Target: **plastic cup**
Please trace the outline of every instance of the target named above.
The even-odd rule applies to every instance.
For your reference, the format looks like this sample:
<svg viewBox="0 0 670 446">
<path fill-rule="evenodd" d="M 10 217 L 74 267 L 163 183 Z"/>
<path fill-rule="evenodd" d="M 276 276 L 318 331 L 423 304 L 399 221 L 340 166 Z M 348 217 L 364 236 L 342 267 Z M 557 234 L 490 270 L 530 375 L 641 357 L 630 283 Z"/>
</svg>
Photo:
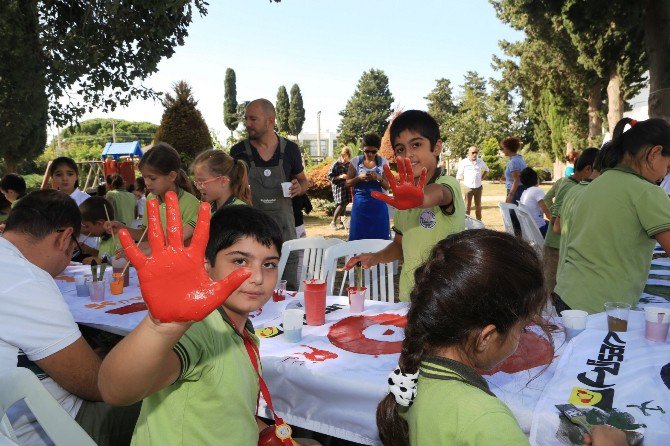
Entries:
<svg viewBox="0 0 670 446">
<path fill-rule="evenodd" d="M 291 182 L 282 182 L 281 184 L 283 195 L 283 196 L 287 198 L 291 198 L 290 191 L 292 184 Z"/>
<path fill-rule="evenodd" d="M 112 295 L 118 295 L 123 293 L 124 285 L 124 274 L 120 272 L 112 274 L 112 280 L 110 283 L 110 291 Z"/>
<path fill-rule="evenodd" d="M 667 337 L 670 326 L 670 308 L 652 307 L 645 307 L 645 337 L 649 340 L 657 342 L 665 342 Z"/>
<path fill-rule="evenodd" d="M 278 284 L 277 288 L 273 294 L 273 302 L 277 302 L 285 300 L 286 293 L 287 287 L 287 280 L 280 280 Z"/>
<path fill-rule="evenodd" d="M 348 293 L 350 305 L 350 313 L 359 313 L 364 311 L 364 303 L 366 295 L 367 287 L 348 287 Z"/>
<path fill-rule="evenodd" d="M 631 305 L 624 302 L 606 302 L 604 305 L 607 316 L 608 328 L 609 331 L 618 332 L 627 332 L 628 320 Z"/>
<path fill-rule="evenodd" d="M 106 277 L 101 280 L 96 281 L 92 281 L 92 276 L 90 281 L 88 281 L 89 293 L 90 300 L 93 302 L 100 302 L 105 300 L 105 294 L 107 286 L 109 281 Z"/>
<path fill-rule="evenodd" d="M 123 286 L 129 286 L 129 268 L 125 268 L 128 263 L 128 260 L 124 258 L 112 259 L 112 265 L 113 273 L 122 273 L 125 269 L 124 277 L 124 281 Z"/>
<path fill-rule="evenodd" d="M 298 309 L 287 309 L 282 311 L 282 323 L 286 342 L 300 342 L 302 338 L 302 329 L 305 311 Z"/>
<path fill-rule="evenodd" d="M 326 282 L 323 280 L 313 279 L 304 281 L 304 295 L 306 318 L 307 324 L 314 326 L 323 325 L 325 321 L 326 291 Z"/>
<path fill-rule="evenodd" d="M 78 297 L 88 297 L 89 295 L 89 291 L 88 286 L 86 282 L 86 276 L 84 275 L 77 275 L 76 277 L 75 275 L 75 280 L 76 292 Z"/>
<path fill-rule="evenodd" d="M 566 336 L 566 341 L 568 341 L 576 336 L 583 331 L 586 327 L 588 315 L 587 311 L 577 310 L 563 310 L 561 313 Z"/>
</svg>

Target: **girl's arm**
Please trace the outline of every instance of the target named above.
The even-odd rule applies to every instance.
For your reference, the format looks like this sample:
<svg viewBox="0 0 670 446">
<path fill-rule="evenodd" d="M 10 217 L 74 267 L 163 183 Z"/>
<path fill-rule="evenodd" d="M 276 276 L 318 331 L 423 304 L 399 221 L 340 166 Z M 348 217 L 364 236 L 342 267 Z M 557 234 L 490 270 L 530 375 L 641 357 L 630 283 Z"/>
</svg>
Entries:
<svg viewBox="0 0 670 446">
<path fill-rule="evenodd" d="M 382 263 L 388 263 L 402 258 L 403 253 L 402 244 L 402 237 L 400 234 L 396 233 L 392 243 L 380 251 L 373 253 L 366 253 L 355 256 L 350 259 L 345 266 L 344 269 L 348 271 L 356 265 L 360 260 L 362 268 L 367 269 Z"/>
<path fill-rule="evenodd" d="M 181 368 L 181 364 L 176 353 L 172 349 L 192 323 L 159 323 L 147 315 L 138 326 L 108 353 L 101 366 L 98 381 L 98 385 L 104 401 L 112 405 L 129 405 L 141 400 L 175 382 L 179 376 Z"/>
<path fill-rule="evenodd" d="M 509 193 L 506 198 L 506 203 L 512 203 L 513 199 L 514 196 L 520 183 L 520 171 L 513 171 L 511 172 L 513 179 L 513 183 Z"/>
<path fill-rule="evenodd" d="M 360 179 L 362 178 L 357 176 L 356 171 L 353 165 L 353 163 L 350 163 L 347 174 L 346 183 L 347 187 L 352 187 L 359 183 L 362 179 Z"/>
<path fill-rule="evenodd" d="M 554 233 L 559 234 L 561 234 L 561 230 L 560 217 L 555 217 L 552 228 Z"/>
</svg>

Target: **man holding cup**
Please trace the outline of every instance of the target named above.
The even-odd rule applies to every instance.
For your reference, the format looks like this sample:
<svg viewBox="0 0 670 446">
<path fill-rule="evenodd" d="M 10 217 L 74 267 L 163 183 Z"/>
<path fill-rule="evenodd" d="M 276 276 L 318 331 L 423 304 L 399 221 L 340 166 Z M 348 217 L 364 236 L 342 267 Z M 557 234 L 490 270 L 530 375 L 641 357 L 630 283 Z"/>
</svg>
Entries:
<svg viewBox="0 0 670 446">
<path fill-rule="evenodd" d="M 230 154 L 235 160 L 240 159 L 246 163 L 249 169 L 249 179 L 252 195 L 252 203 L 254 207 L 263 211 L 270 215 L 280 227 L 284 241 L 297 238 L 291 198 L 307 193 L 308 184 L 299 148 L 294 142 L 286 140 L 275 133 L 275 108 L 269 100 L 260 98 L 248 103 L 245 112 L 245 124 L 249 137 L 231 148 Z M 297 268 L 298 258 L 296 253 L 292 253 L 287 262 L 283 276 L 288 282 L 288 289 L 297 290 Z M 291 185 L 281 185 L 290 181 Z"/>
</svg>

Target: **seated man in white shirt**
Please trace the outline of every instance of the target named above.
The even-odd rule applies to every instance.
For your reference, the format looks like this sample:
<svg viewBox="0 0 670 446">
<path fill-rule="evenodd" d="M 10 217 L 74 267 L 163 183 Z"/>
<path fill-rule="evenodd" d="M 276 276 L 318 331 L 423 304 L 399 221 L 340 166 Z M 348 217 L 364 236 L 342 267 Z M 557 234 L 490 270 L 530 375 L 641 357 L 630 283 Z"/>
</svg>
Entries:
<svg viewBox="0 0 670 446">
<path fill-rule="evenodd" d="M 475 213 L 478 220 L 482 220 L 482 213 L 481 200 L 483 188 L 482 183 L 489 171 L 488 167 L 484 161 L 478 157 L 479 148 L 473 146 L 468 149 L 468 157 L 460 160 L 458 166 L 456 179 L 463 182 L 464 188 L 464 200 L 466 203 L 466 214 L 470 215 L 473 197 L 475 204 Z"/>
<path fill-rule="evenodd" d="M 101 359 L 83 338 L 53 278 L 62 272 L 69 263 L 81 229 L 81 217 L 75 201 L 64 193 L 54 190 L 40 190 L 28 194 L 17 203 L 6 222 L 4 238 L 0 238 L 0 341 L 0 370 L 21 366 L 28 367 L 36 373 L 45 387 L 59 403 L 91 436 L 97 444 L 128 444 L 140 407 L 114 408 L 103 403 L 97 384 L 98 375 Z M 48 445 L 53 443 L 39 426 L 25 404 L 15 404 L 7 414 L 21 445 Z"/>
</svg>

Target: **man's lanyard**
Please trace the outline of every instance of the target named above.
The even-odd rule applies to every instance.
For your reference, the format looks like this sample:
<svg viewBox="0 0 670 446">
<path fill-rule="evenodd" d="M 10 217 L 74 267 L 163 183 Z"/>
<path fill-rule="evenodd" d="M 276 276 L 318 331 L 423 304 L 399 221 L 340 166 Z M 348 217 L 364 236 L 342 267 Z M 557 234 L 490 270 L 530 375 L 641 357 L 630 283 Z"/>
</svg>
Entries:
<svg viewBox="0 0 670 446">
<path fill-rule="evenodd" d="M 272 413 L 275 423 L 275 433 L 285 446 L 290 446 L 293 444 L 291 440 L 291 428 L 286 424 L 282 418 L 278 416 L 274 410 L 269 390 L 259 372 L 258 361 L 260 357 L 260 353 L 258 348 L 245 329 L 241 333 L 232 320 L 227 319 L 234 330 L 243 340 L 245 348 L 259 380 L 260 391 L 268 407 Z M 257 412 L 259 402 L 257 398 Z"/>
</svg>

